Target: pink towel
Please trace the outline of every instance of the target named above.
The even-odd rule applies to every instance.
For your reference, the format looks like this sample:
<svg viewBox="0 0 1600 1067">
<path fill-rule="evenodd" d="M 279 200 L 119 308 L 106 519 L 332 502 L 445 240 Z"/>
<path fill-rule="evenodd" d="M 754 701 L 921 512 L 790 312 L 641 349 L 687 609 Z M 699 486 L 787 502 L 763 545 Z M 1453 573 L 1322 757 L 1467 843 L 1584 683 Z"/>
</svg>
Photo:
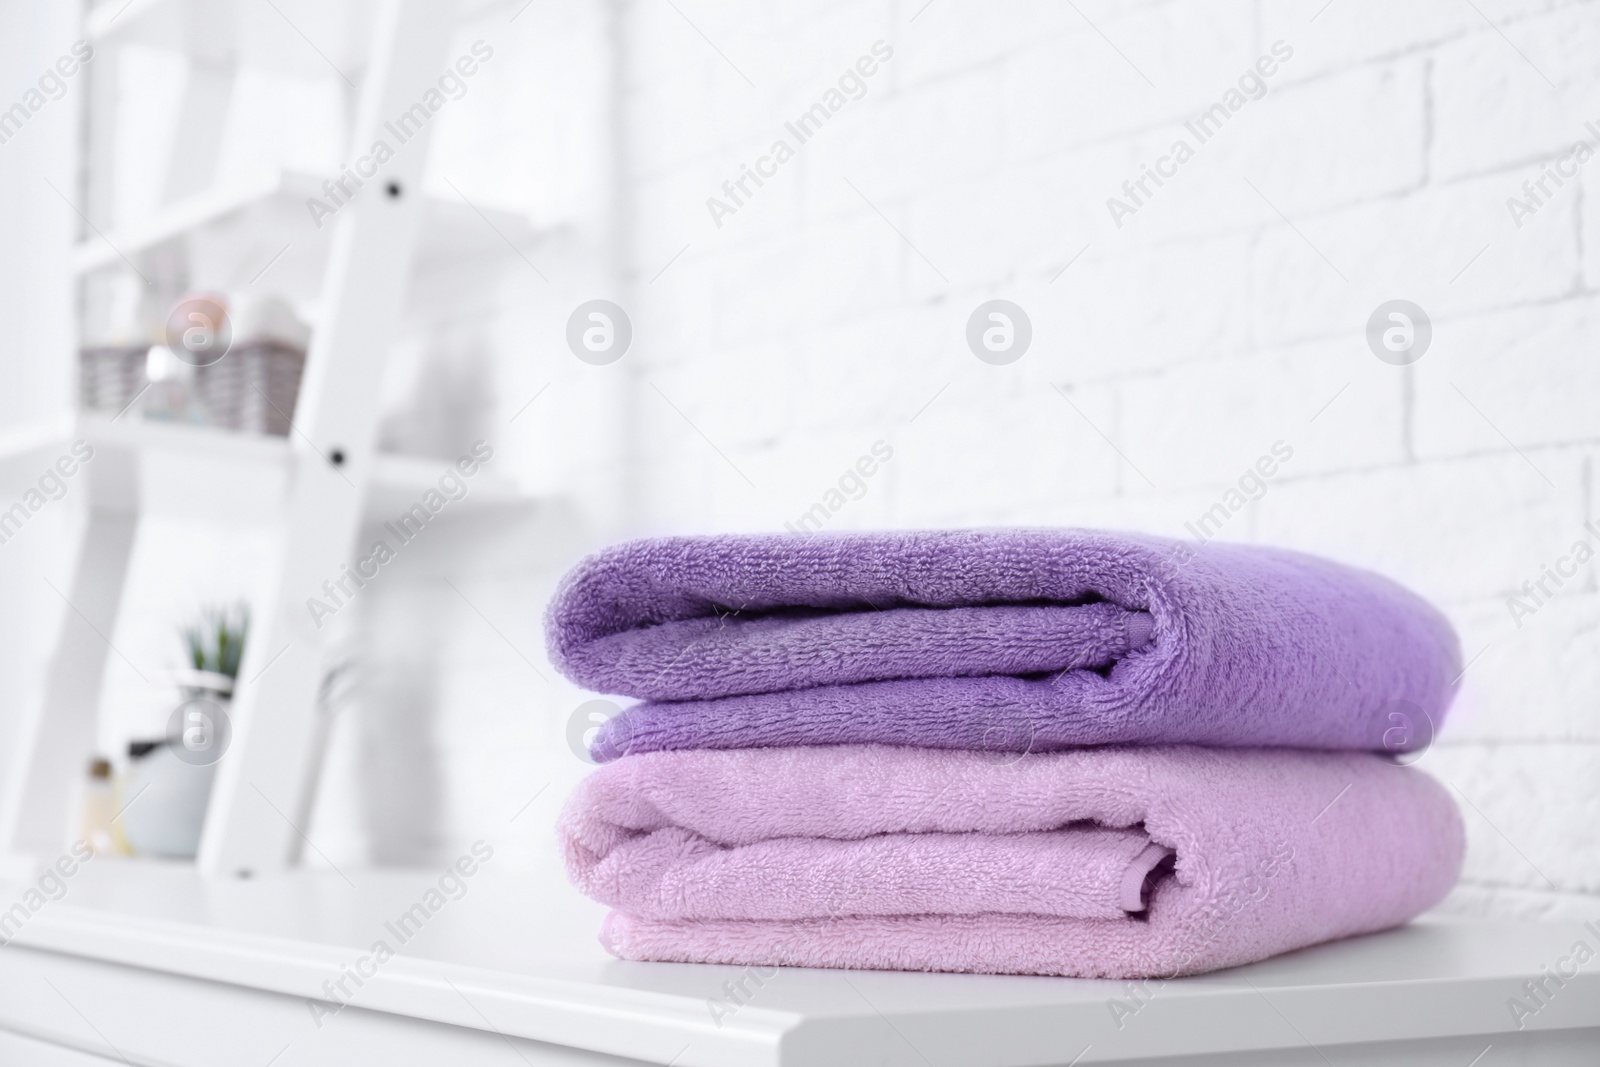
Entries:
<svg viewBox="0 0 1600 1067">
<path fill-rule="evenodd" d="M 1441 900 L 1457 878 L 1463 849 L 1463 829 L 1452 798 L 1426 773 L 1367 754 L 1186 747 L 1110 747 L 1020 756 L 874 745 L 647 753 L 607 765 L 579 784 L 559 828 L 571 878 L 586 894 L 612 907 L 601 940 L 616 956 L 638 960 L 1115 977 L 1175 977 L 1250 962 L 1302 946 L 1399 925 Z"/>
</svg>

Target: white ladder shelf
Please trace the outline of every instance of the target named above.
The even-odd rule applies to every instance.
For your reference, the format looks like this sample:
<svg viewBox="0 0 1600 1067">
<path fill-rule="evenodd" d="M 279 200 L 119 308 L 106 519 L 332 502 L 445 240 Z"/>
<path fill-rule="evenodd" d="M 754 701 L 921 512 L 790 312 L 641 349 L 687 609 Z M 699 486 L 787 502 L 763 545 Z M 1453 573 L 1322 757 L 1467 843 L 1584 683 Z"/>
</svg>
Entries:
<svg viewBox="0 0 1600 1067">
<path fill-rule="evenodd" d="M 69 840 L 74 789 L 92 752 L 99 696 L 139 516 L 154 507 L 172 478 L 157 476 L 157 468 L 192 461 L 226 465 L 229 500 L 243 500 L 278 531 L 272 579 L 251 606 L 252 628 L 231 709 L 232 741 L 218 768 L 197 861 L 202 875 L 243 875 L 282 869 L 293 861 L 303 832 L 291 821 L 309 795 L 318 694 L 325 668 L 321 643 L 304 601 L 348 561 L 365 507 L 393 497 L 383 487 L 413 481 L 411 463 L 377 455 L 378 387 L 397 324 L 425 210 L 420 188 L 431 130 L 425 125 L 331 221 L 320 316 L 312 336 L 292 433 L 285 439 L 89 416 L 0 446 L 0 470 L 32 470 L 81 437 L 97 450 L 82 474 L 89 486 L 86 529 L 76 558 L 42 700 L 23 712 L 20 734 L 0 789 L 0 861 L 15 868 L 54 858 Z M 452 0 L 392 0 L 377 6 L 349 144 L 353 150 L 379 140 L 385 121 L 406 111 L 448 62 L 456 5 Z M 215 41 L 227 10 L 244 11 L 238 0 L 135 0 L 121 13 L 108 4 L 89 15 L 90 31 L 104 49 L 119 16 L 128 42 L 189 40 L 190 46 Z M 200 192 L 118 241 L 87 240 L 76 256 L 79 272 L 101 269 L 228 212 L 247 209 L 250 202 Z M 225 29 L 237 39 L 225 58 L 248 62 L 263 31 L 238 14 Z M 261 197 L 294 195 L 307 181 L 290 178 Z"/>
</svg>

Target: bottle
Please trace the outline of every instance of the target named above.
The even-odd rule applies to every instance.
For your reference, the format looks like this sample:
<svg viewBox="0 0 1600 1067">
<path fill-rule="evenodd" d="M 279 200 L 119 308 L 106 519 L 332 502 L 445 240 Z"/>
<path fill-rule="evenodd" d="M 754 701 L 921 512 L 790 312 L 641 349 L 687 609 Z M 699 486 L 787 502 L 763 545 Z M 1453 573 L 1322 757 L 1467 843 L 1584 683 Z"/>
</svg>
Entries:
<svg viewBox="0 0 1600 1067">
<path fill-rule="evenodd" d="M 89 765 L 89 780 L 84 792 L 81 811 L 81 837 L 97 855 L 121 855 L 127 852 L 113 822 L 116 815 L 116 790 L 112 778 L 112 767 L 108 760 L 97 756 Z"/>
</svg>

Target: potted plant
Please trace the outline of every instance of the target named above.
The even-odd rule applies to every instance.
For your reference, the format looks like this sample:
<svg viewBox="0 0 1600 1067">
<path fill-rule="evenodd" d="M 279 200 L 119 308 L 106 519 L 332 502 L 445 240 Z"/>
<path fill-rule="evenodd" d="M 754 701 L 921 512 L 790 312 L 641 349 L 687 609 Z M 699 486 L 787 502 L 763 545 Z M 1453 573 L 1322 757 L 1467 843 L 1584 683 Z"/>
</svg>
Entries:
<svg viewBox="0 0 1600 1067">
<path fill-rule="evenodd" d="M 230 738 L 228 714 L 248 631 L 248 608 L 243 605 L 205 610 L 198 622 L 180 630 L 186 665 L 168 674 L 182 699 L 169 718 L 166 735 L 158 739 L 129 742 L 129 767 L 123 783 L 123 831 L 134 854 L 176 859 L 192 859 L 197 851 L 215 771 Z"/>
<path fill-rule="evenodd" d="M 248 605 L 239 604 L 230 609 L 209 609 L 203 613 L 201 621 L 180 631 L 186 654 L 187 666 L 172 673 L 172 679 L 188 699 L 204 698 L 229 702 L 236 681 L 249 622 Z"/>
</svg>

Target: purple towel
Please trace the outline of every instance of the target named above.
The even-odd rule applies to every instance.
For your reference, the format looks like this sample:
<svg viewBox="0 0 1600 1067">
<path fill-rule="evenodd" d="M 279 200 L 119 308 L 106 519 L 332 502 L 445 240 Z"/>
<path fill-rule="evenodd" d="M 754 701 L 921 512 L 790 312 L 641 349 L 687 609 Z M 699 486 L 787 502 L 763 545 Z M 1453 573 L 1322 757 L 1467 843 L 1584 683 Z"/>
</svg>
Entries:
<svg viewBox="0 0 1600 1067">
<path fill-rule="evenodd" d="M 565 579 L 546 620 L 552 659 L 570 679 L 599 692 L 646 699 L 603 727 L 592 748 L 600 760 L 653 750 L 873 743 L 1004 751 L 1044 751 L 1085 744 L 1164 743 L 1406 751 L 1429 743 L 1452 698 L 1460 665 L 1459 643 L 1445 618 L 1420 598 L 1382 576 L 1297 553 L 1244 545 L 1191 546 L 1157 537 L 1082 530 L 976 530 L 799 536 L 771 535 L 663 538 L 619 544 L 585 560 Z"/>
<path fill-rule="evenodd" d="M 598 770 L 577 787 L 558 828 L 570 877 L 588 895 L 613 907 L 601 939 L 620 958 L 733 964 L 958 971 L 1112 977 L 1170 977 L 1245 963 L 1298 947 L 1398 925 L 1437 903 L 1457 880 L 1463 849 L 1462 821 L 1448 792 L 1425 773 L 1369 754 L 1181 747 L 1109 747 L 1019 757 L 883 746 L 654 753 L 629 757 Z"/>
</svg>

